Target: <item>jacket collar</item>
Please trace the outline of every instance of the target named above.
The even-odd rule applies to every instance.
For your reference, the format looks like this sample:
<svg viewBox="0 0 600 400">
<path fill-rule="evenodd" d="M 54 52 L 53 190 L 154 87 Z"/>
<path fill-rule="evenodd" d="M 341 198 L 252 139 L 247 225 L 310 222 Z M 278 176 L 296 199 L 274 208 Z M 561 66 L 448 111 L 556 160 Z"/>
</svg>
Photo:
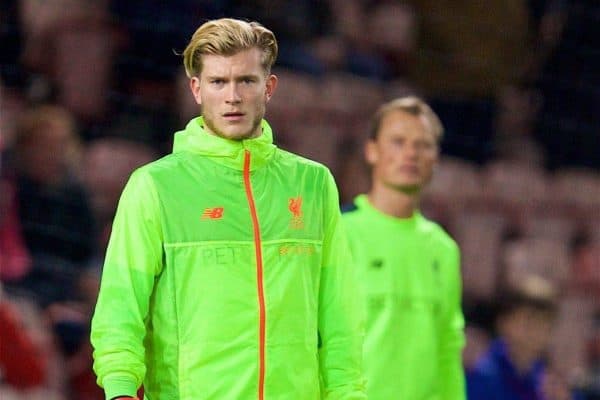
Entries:
<svg viewBox="0 0 600 400">
<path fill-rule="evenodd" d="M 203 117 L 198 117 L 193 119 L 189 122 L 184 130 L 175 133 L 173 149 L 173 153 L 177 153 L 185 151 L 203 155 L 210 158 L 214 161 L 230 168 L 243 170 L 245 151 L 250 151 L 251 156 L 250 171 L 254 170 L 263 166 L 273 157 L 276 147 L 273 143 L 273 138 L 271 126 L 263 119 L 261 123 L 262 130 L 262 134 L 256 138 L 241 140 L 232 140 L 209 134 L 204 128 L 204 122 Z"/>
<path fill-rule="evenodd" d="M 385 213 L 374 207 L 369 200 L 368 196 L 365 194 L 361 194 L 354 198 L 354 204 L 360 209 L 370 214 L 374 218 L 378 220 L 394 226 L 398 229 L 415 229 L 416 226 L 422 222 L 424 218 L 419 210 L 415 210 L 412 216 L 405 218 L 399 218 Z"/>
</svg>

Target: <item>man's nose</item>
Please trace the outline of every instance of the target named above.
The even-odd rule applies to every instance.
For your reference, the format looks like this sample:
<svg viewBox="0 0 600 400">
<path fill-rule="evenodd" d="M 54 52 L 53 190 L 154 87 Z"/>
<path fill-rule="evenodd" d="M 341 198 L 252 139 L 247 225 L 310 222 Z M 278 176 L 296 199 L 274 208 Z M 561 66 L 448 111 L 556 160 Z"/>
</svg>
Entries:
<svg viewBox="0 0 600 400">
<path fill-rule="evenodd" d="M 240 102 L 241 100 L 241 96 L 240 96 L 237 83 L 233 82 L 231 82 L 228 87 L 227 92 L 226 102 L 229 104 L 235 104 Z"/>
<path fill-rule="evenodd" d="M 416 144 L 408 143 L 405 147 L 405 155 L 408 157 L 412 158 L 416 158 L 417 157 L 419 153 L 419 149 L 417 145 Z"/>
</svg>

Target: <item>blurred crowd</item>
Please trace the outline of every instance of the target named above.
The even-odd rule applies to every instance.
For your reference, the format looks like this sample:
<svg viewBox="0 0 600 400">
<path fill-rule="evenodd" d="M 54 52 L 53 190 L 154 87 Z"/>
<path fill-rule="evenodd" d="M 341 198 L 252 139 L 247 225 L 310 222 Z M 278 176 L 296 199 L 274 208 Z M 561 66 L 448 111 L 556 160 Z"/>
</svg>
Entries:
<svg viewBox="0 0 600 400">
<path fill-rule="evenodd" d="M 188 88 L 179 53 L 197 26 L 206 19 L 228 16 L 260 21 L 275 32 L 281 46 L 275 74 L 279 76 L 279 90 L 267 110 L 279 146 L 325 163 L 336 176 L 344 203 L 367 189 L 368 174 L 360 153 L 371 113 L 385 100 L 414 93 L 427 99 L 444 123 L 443 157 L 422 207 L 423 213 L 439 222 L 455 237 L 462 250 L 463 288 L 468 340 L 463 359 L 467 370 L 485 353 L 495 337 L 507 331 L 498 324 L 504 292 L 534 278 L 551 287 L 554 311 L 548 344 L 534 355 L 549 360 L 557 377 L 589 399 L 600 398 L 600 3 L 595 0 L 334 0 L 174 1 L 143 0 L 3 0 L 0 9 L 0 169 L 0 394 L 3 399 L 103 399 L 92 372 L 88 327 L 98 288 L 104 253 L 119 195 L 132 170 L 169 152 L 173 133 L 199 112 Z"/>
</svg>

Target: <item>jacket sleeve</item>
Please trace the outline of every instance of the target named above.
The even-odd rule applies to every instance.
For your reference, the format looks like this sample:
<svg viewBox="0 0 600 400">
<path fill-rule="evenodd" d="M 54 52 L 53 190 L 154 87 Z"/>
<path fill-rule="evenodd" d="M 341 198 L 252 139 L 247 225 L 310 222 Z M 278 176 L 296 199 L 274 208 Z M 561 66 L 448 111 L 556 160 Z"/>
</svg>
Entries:
<svg viewBox="0 0 600 400">
<path fill-rule="evenodd" d="M 445 394 L 445 398 L 451 400 L 464 400 L 466 396 L 464 371 L 462 365 L 462 349 L 465 343 L 464 332 L 464 320 L 461 305 L 460 251 L 455 242 L 451 241 L 449 254 L 444 261 L 447 276 L 446 281 L 447 287 L 444 311 L 440 319 L 440 333 L 439 338 L 440 360 L 439 360 L 441 392 Z"/>
<path fill-rule="evenodd" d="M 321 343 L 319 355 L 321 375 L 325 399 L 331 400 L 338 399 L 350 400 L 366 398 L 364 381 L 362 371 L 362 346 L 364 335 L 364 317 L 360 299 L 357 294 L 358 288 L 354 280 L 347 238 L 342 228 L 337 189 L 332 176 L 328 173 L 324 191 L 325 198 L 323 256 L 319 297 L 319 332 Z"/>
<path fill-rule="evenodd" d="M 92 321 L 91 340 L 94 350 L 94 370 L 97 376 L 97 382 L 104 390 L 107 399 L 122 395 L 135 396 L 145 375 L 144 352 L 143 342 L 146 332 L 145 320 L 148 314 L 150 296 L 153 290 L 154 282 L 162 267 L 162 235 L 160 226 L 158 197 L 151 178 L 142 169 L 134 172 L 121 195 L 105 259 L 99 296 Z"/>
</svg>

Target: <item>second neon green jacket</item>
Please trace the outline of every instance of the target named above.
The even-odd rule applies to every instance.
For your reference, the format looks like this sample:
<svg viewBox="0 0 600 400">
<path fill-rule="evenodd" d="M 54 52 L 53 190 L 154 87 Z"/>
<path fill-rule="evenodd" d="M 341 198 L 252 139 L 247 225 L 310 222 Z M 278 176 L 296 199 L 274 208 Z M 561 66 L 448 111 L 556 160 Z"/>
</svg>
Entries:
<svg viewBox="0 0 600 400">
<path fill-rule="evenodd" d="M 256 399 L 365 399 L 361 365 L 363 321 L 356 295 L 345 235 L 341 228 L 337 192 L 332 176 L 324 166 L 281 150 L 272 144 L 271 128 L 263 121 L 263 134 L 255 139 L 231 141 L 205 133 L 202 118 L 196 118 L 175 136 L 174 153 L 135 171 L 121 196 L 105 261 L 99 298 L 93 319 L 91 337 L 94 348 L 94 369 L 108 399 L 118 395 L 133 395 L 142 382 L 149 400 Z"/>
<path fill-rule="evenodd" d="M 461 285 L 458 247 L 452 238 L 438 225 L 416 212 L 409 218 L 396 218 L 383 213 L 371 205 L 366 194 L 355 198 L 354 208 L 342 214 L 356 263 L 358 279 L 364 294 L 367 319 L 363 361 L 369 400 L 465 400 L 465 382 L 461 354 L 464 343 L 463 318 L 461 307 Z"/>
</svg>

